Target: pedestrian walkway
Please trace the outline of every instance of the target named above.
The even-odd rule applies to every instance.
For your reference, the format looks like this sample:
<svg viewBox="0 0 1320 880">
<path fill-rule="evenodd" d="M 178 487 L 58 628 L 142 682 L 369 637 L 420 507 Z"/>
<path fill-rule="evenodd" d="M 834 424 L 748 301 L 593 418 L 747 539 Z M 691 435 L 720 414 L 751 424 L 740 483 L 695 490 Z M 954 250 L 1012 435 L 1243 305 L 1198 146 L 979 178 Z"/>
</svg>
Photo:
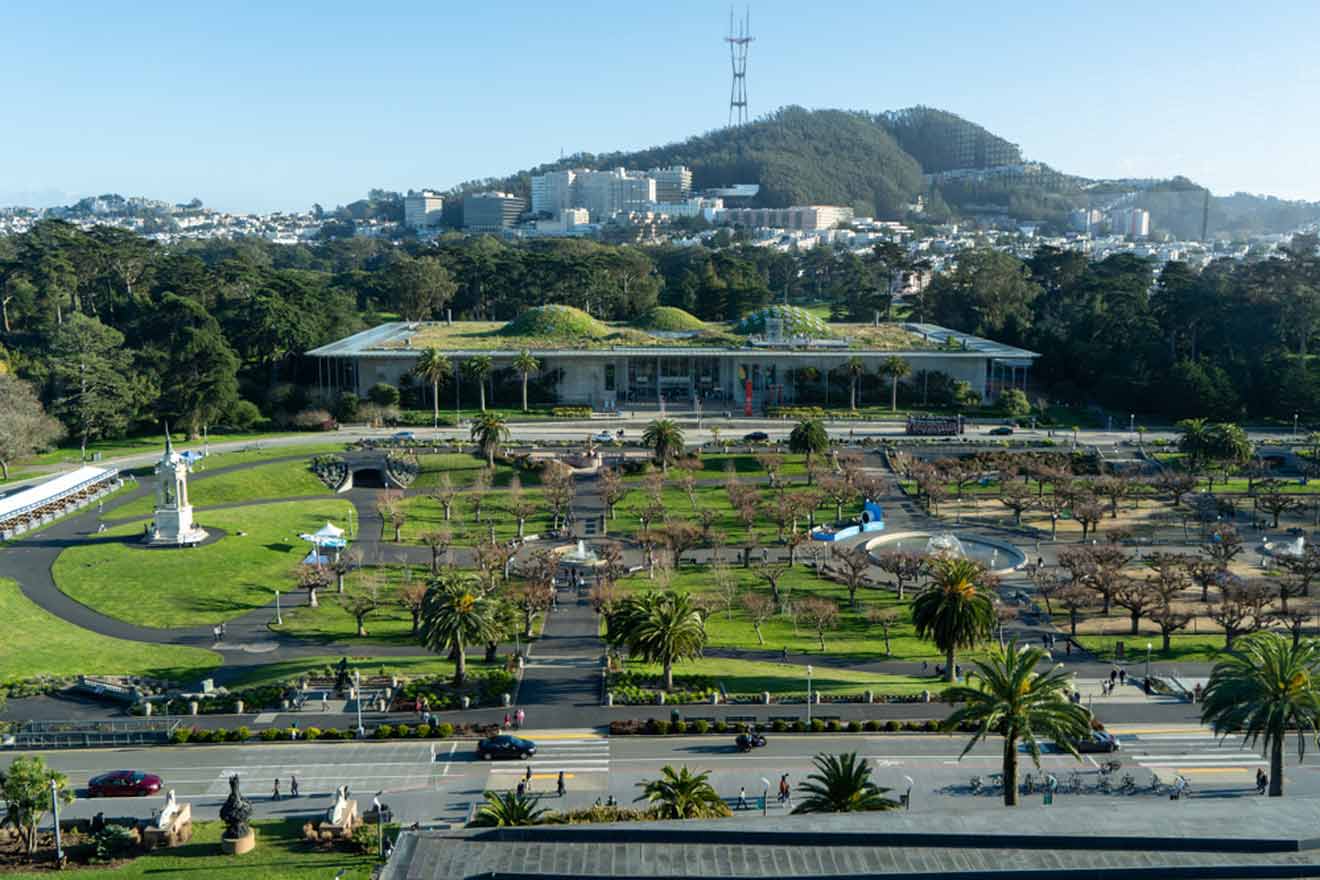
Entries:
<svg viewBox="0 0 1320 880">
<path fill-rule="evenodd" d="M 530 760 L 495 764 L 490 767 L 487 789 L 513 789 L 520 780 L 526 779 L 527 769 L 531 770 L 531 787 L 534 793 L 546 794 L 555 792 L 559 773 L 563 771 L 567 788 L 574 793 L 586 791 L 599 792 L 608 789 L 610 766 L 610 741 L 602 735 L 592 732 L 580 732 L 565 734 L 529 732 L 528 736 L 537 743 L 537 753 Z"/>
<path fill-rule="evenodd" d="M 1258 750 L 1244 745 L 1240 737 L 1220 738 L 1211 729 L 1198 725 L 1145 726 L 1139 725 L 1113 725 L 1106 728 L 1119 739 L 1123 761 L 1161 774 L 1205 777 L 1206 783 L 1251 783 L 1258 767 L 1268 768 L 1268 761 Z"/>
</svg>

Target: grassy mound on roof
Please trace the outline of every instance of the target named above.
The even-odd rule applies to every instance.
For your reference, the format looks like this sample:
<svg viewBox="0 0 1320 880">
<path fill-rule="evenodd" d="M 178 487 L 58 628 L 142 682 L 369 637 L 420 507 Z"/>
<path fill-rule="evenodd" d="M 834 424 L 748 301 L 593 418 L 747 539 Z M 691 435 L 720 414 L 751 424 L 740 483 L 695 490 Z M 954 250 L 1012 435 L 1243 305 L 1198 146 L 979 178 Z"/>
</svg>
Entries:
<svg viewBox="0 0 1320 880">
<path fill-rule="evenodd" d="M 530 308 L 498 331 L 502 335 L 509 336 L 601 339 L 611 332 L 608 327 L 582 310 L 569 306 L 552 304 Z"/>
<path fill-rule="evenodd" d="M 663 306 L 658 306 L 653 308 L 633 322 L 634 326 L 646 330 L 651 330 L 671 332 L 691 332 L 702 331 L 706 329 L 706 324 L 695 316 L 680 308 Z"/>
<path fill-rule="evenodd" d="M 806 309 L 797 306 L 773 305 L 748 314 L 736 325 L 735 332 L 749 335 L 766 333 L 766 319 L 779 319 L 782 323 L 782 334 L 786 336 L 807 336 L 813 338 L 828 338 L 834 335 L 825 321 Z"/>
</svg>

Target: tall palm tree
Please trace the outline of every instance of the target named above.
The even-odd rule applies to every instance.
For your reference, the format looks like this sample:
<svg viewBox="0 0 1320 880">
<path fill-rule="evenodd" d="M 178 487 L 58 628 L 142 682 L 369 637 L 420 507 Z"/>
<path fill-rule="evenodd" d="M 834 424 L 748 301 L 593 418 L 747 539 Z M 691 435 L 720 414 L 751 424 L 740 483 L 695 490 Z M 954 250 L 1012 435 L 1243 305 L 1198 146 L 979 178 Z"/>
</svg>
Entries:
<svg viewBox="0 0 1320 880">
<path fill-rule="evenodd" d="M 978 641 L 989 638 L 996 619 L 990 594 L 983 587 L 987 573 L 981 566 L 969 560 L 949 557 L 935 559 L 929 569 L 929 584 L 912 601 L 912 618 L 917 637 L 931 639 L 946 656 L 945 681 L 954 682 L 956 649 L 974 647 Z"/>
<path fill-rule="evenodd" d="M 431 580 L 423 600 L 421 616 L 421 640 L 424 647 L 436 653 L 452 653 L 456 663 L 455 686 L 462 686 L 466 672 L 465 648 L 469 645 L 478 645 L 488 641 L 497 626 L 494 600 L 484 595 L 468 577 L 457 572 L 444 572 Z"/>
<path fill-rule="evenodd" d="M 891 412 L 897 412 L 897 390 L 899 381 L 911 373 L 911 368 L 907 361 L 897 356 L 890 356 L 881 363 L 878 369 L 880 375 L 891 380 Z"/>
<path fill-rule="evenodd" d="M 440 383 L 452 375 L 452 365 L 448 357 L 433 346 L 424 350 L 413 370 L 415 374 L 431 384 L 433 395 L 433 427 L 438 429 L 438 388 Z"/>
<path fill-rule="evenodd" d="M 1296 728 L 1299 760 L 1303 755 L 1308 734 L 1320 743 L 1320 695 L 1316 680 L 1320 670 L 1320 648 L 1314 640 L 1292 645 L 1290 640 L 1277 633 L 1261 633 L 1240 642 L 1236 650 L 1214 666 L 1202 699 L 1202 718 L 1219 736 L 1240 735 L 1254 748 L 1257 740 L 1263 740 L 1270 753 L 1269 796 L 1278 798 L 1283 792 L 1283 746 L 1290 729 Z"/>
<path fill-rule="evenodd" d="M 807 419 L 797 423 L 789 435 L 789 447 L 792 452 L 805 455 L 806 466 L 810 477 L 812 455 L 817 454 L 824 454 L 829 448 L 829 438 L 822 421 L 815 419 Z"/>
<path fill-rule="evenodd" d="M 635 783 L 643 792 L 635 801 L 647 801 L 658 809 L 662 819 L 684 819 L 707 818 L 730 815 L 730 810 L 709 782 L 709 770 L 694 774 L 684 766 L 677 770 L 671 765 L 664 765 L 659 778 Z"/>
<path fill-rule="evenodd" d="M 1034 764 L 1039 767 L 1041 737 L 1049 739 L 1077 757 L 1075 742 L 1090 735 L 1091 714 L 1086 708 L 1069 700 L 1070 677 L 1059 664 L 1039 673 L 1035 667 L 1048 656 L 1042 649 L 1013 643 L 1005 648 L 992 646 L 987 661 L 977 661 L 977 669 L 968 675 L 968 685 L 945 689 L 944 699 L 959 706 L 944 722 L 945 729 L 951 732 L 968 723 L 978 726 L 959 757 L 965 756 L 976 744 L 992 735 L 1003 736 L 1002 770 L 1004 782 L 1004 804 L 1009 807 L 1017 804 L 1018 744 L 1024 741 Z"/>
<path fill-rule="evenodd" d="M 493 370 L 493 362 L 490 355 L 476 355 L 464 361 L 462 368 L 464 376 L 478 385 L 480 397 L 480 408 L 483 413 L 486 409 L 485 383 Z"/>
<path fill-rule="evenodd" d="M 476 827 L 517 827 L 537 824 L 549 811 L 536 805 L 536 801 L 525 794 L 514 791 L 506 792 L 484 791 L 485 802 L 469 825 Z"/>
<path fill-rule="evenodd" d="M 527 349 L 522 349 L 514 359 L 511 365 L 521 374 L 522 412 L 528 412 L 528 383 L 530 374 L 539 371 L 541 364 Z"/>
<path fill-rule="evenodd" d="M 494 468 L 494 458 L 498 451 L 501 444 L 509 439 L 510 435 L 504 417 L 494 412 L 484 412 L 473 420 L 470 432 L 470 437 L 478 446 L 481 452 L 487 459 L 489 467 Z"/>
<path fill-rule="evenodd" d="M 684 449 L 684 436 L 681 429 L 676 422 L 670 419 L 658 419 L 649 423 L 642 436 L 642 444 L 652 450 L 655 460 L 662 465 L 662 470 L 667 472 L 668 464 Z"/>
<path fill-rule="evenodd" d="M 812 758 L 818 772 L 808 775 L 808 781 L 799 786 L 806 798 L 794 809 L 793 813 L 829 813 L 875 811 L 894 809 L 898 806 L 897 802 L 883 796 L 890 789 L 878 787 L 871 779 L 871 770 L 867 762 L 854 752 L 840 755 L 819 754 Z"/>
<path fill-rule="evenodd" d="M 1197 470 L 1207 457 L 1211 443 L 1211 425 L 1205 418 L 1192 418 L 1179 421 L 1175 426 L 1181 435 L 1178 440 L 1178 449 L 1186 455 L 1191 470 Z"/>
<path fill-rule="evenodd" d="M 663 667 L 665 691 L 673 690 L 673 667 L 676 662 L 699 656 L 707 639 L 702 613 L 688 593 L 665 593 L 650 591 L 627 598 L 618 605 L 608 619 L 607 637 L 612 644 L 649 663 L 660 663 Z"/>
<path fill-rule="evenodd" d="M 859 357 L 855 355 L 847 360 L 844 366 L 844 370 L 850 379 L 850 409 L 855 411 L 857 407 L 857 389 L 860 378 L 866 373 L 865 362 Z"/>
</svg>

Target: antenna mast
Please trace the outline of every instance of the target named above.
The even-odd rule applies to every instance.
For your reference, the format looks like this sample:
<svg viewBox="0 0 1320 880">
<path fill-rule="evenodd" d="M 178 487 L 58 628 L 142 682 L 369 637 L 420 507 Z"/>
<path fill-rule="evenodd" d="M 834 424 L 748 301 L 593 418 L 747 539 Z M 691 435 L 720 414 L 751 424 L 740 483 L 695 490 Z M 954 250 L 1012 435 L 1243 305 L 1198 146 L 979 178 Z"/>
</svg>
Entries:
<svg viewBox="0 0 1320 880">
<path fill-rule="evenodd" d="M 747 7 L 743 21 L 737 24 L 736 30 L 733 8 L 731 6 L 729 34 L 724 40 L 729 44 L 732 73 L 731 93 L 729 107 L 729 126 L 742 125 L 748 121 L 748 107 L 746 85 L 746 68 L 749 45 L 754 39 L 750 34 L 750 11 Z"/>
</svg>

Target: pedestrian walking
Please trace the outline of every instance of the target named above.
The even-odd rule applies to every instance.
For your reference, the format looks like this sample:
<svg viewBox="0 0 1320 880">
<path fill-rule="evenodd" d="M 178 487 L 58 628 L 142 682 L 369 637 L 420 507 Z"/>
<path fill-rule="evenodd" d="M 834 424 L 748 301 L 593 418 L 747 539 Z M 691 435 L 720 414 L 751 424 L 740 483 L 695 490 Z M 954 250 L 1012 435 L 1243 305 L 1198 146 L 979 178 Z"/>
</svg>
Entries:
<svg viewBox="0 0 1320 880">
<path fill-rule="evenodd" d="M 520 780 L 517 784 L 516 789 L 517 796 L 521 798 L 526 795 L 526 786 L 524 781 Z"/>
<path fill-rule="evenodd" d="M 323 693 L 321 697 L 320 704 L 321 712 L 324 713 L 328 712 L 328 700 L 324 693 Z"/>
<path fill-rule="evenodd" d="M 736 808 L 739 810 L 744 810 L 748 808 L 748 804 L 746 798 L 745 789 L 744 785 L 740 787 Z"/>
<path fill-rule="evenodd" d="M 281 800 L 280 782 L 278 778 L 275 777 L 273 789 L 272 800 L 277 801 Z"/>
<path fill-rule="evenodd" d="M 1070 656 L 1072 649 L 1072 643 L 1071 638 L 1065 639 L 1066 655 Z"/>
<path fill-rule="evenodd" d="M 530 791 L 532 787 L 533 773 L 529 763 L 525 769 L 524 780 L 527 790 Z"/>
<path fill-rule="evenodd" d="M 299 784 L 296 775 L 291 775 L 290 784 L 290 791 L 291 797 L 295 798 L 299 797 Z"/>
<path fill-rule="evenodd" d="M 784 773 L 779 781 L 778 794 L 778 798 L 780 803 L 785 805 L 786 809 L 790 808 L 791 789 L 788 781 L 789 773 Z"/>
<path fill-rule="evenodd" d="M 520 707 L 515 714 L 516 724 L 516 728 L 519 729 L 523 727 L 525 719 L 525 711 Z"/>
<path fill-rule="evenodd" d="M 219 626 L 220 635 L 222 639 L 227 635 L 226 623 L 222 621 Z"/>
<path fill-rule="evenodd" d="M 1268 785 L 1268 776 L 1262 768 L 1257 768 L 1255 782 L 1258 795 L 1264 795 Z"/>
<path fill-rule="evenodd" d="M 557 793 L 560 798 L 564 797 L 566 793 L 566 788 L 565 773 L 561 770 L 558 775 L 557 782 Z"/>
<path fill-rule="evenodd" d="M 1118 674 L 1118 678 L 1120 686 L 1125 684 L 1126 674 L 1126 669 L 1120 669 Z"/>
<path fill-rule="evenodd" d="M 1118 676 L 1118 672 L 1116 668 L 1111 668 L 1110 676 L 1109 677 L 1111 682 L 1117 681 Z"/>
<path fill-rule="evenodd" d="M 926 675 L 928 671 L 928 661 L 922 660 L 922 676 Z"/>
<path fill-rule="evenodd" d="M 510 713 L 506 713 L 503 720 L 503 729 L 507 730 L 511 728 L 512 721 Z"/>
</svg>

